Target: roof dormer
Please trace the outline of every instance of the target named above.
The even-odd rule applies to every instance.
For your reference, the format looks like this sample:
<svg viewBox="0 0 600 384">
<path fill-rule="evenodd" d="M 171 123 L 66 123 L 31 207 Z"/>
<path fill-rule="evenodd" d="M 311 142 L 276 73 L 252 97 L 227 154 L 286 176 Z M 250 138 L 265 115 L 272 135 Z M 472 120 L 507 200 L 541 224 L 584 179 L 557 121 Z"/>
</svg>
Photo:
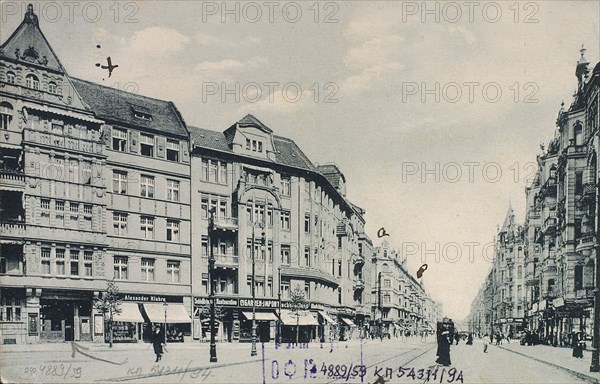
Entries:
<svg viewBox="0 0 600 384">
<path fill-rule="evenodd" d="M 242 154 L 266 159 L 276 161 L 276 156 L 273 138 L 273 131 L 252 115 L 248 114 L 225 131 L 224 134 L 230 147 L 234 153 Z"/>
</svg>

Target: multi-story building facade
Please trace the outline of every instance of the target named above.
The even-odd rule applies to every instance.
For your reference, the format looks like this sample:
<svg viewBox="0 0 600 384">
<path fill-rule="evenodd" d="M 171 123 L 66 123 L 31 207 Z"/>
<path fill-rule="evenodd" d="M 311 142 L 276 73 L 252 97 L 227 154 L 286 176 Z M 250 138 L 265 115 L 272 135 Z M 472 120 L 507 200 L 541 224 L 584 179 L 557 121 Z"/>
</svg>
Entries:
<svg viewBox="0 0 600 384">
<path fill-rule="evenodd" d="M 435 330 L 435 325 L 441 318 L 441 307 L 426 294 L 422 282 L 417 280 L 407 271 L 406 260 L 399 252 L 391 247 L 388 241 L 384 240 L 376 250 L 373 260 L 372 294 L 373 298 L 373 320 L 376 333 L 386 334 L 398 336 L 402 334 L 417 334 L 425 330 Z"/>
<path fill-rule="evenodd" d="M 354 327 L 356 318 L 356 303 L 363 300 L 362 266 L 365 261 L 359 250 L 360 234 L 365 240 L 363 211 L 356 208 L 345 198 L 345 178 L 336 166 L 315 166 L 292 140 L 279 136 L 253 116 L 248 115 L 222 132 L 192 127 L 192 216 L 199 219 L 194 222 L 193 253 L 193 280 L 202 282 L 193 286 L 196 308 L 196 329 L 202 322 L 209 294 L 208 275 L 209 238 L 208 227 L 210 212 L 214 212 L 215 234 L 212 246 L 217 261 L 215 274 L 217 303 L 220 307 L 222 325 L 220 329 L 223 338 L 232 341 L 251 338 L 252 284 L 254 280 L 259 339 L 268 341 L 275 338 L 280 305 L 284 340 L 291 335 L 285 332 L 297 323 L 291 315 L 290 291 L 300 289 L 309 303 L 299 320 L 303 340 L 327 339 L 339 323 Z"/>
<path fill-rule="evenodd" d="M 300 324 L 302 340 L 356 337 L 357 327 L 372 324 L 377 270 L 373 257 L 376 251 L 365 229 L 365 211 L 346 198 L 346 178 L 335 164 L 314 165 L 292 140 L 279 136 L 250 114 L 223 131 L 189 128 L 173 103 L 115 89 L 69 76 L 40 29 L 38 18 L 30 6 L 23 21 L 0 48 L 0 315 L 0 343 L 27 343 L 59 341 L 104 341 L 107 337 L 106 317 L 94 305 L 112 279 L 121 293 L 121 313 L 115 314 L 114 341 L 138 341 L 149 335 L 152 325 L 166 326 L 168 340 L 202 340 L 209 328 L 206 319 L 209 288 L 208 257 L 212 251 L 217 261 L 211 284 L 216 288 L 220 339 L 243 342 L 250 339 L 254 287 L 259 339 L 273 340 L 281 324 L 283 338 L 291 338 L 296 325 Z M 422 309 L 430 302 L 421 285 L 404 271 L 397 279 L 398 295 L 402 297 L 402 318 L 416 323 L 439 315 L 439 308 Z M 306 304 L 297 309 L 289 298 L 295 288 L 303 292 Z M 214 230 L 208 233 L 211 214 L 214 220 Z"/>
<path fill-rule="evenodd" d="M 0 181 L 1 219 L 0 271 L 2 275 L 0 325 L 3 343 L 76 340 L 96 340 L 103 337 L 103 318 L 93 308 L 93 300 L 106 285 L 106 258 L 108 241 L 105 230 L 106 192 L 103 171 L 107 158 L 101 138 L 102 124 L 86 106 L 67 73 L 39 28 L 38 20 L 30 6 L 22 23 L 0 48 L 0 95 L 2 168 Z"/>
<path fill-rule="evenodd" d="M 598 283 L 595 279 L 598 225 L 598 211 L 596 205 L 598 197 L 598 163 L 597 154 L 600 145 L 598 137 L 600 98 L 600 63 L 591 71 L 583 47 L 575 71 L 578 82 L 573 101 L 568 109 L 562 105 L 558 114 L 556 135 L 537 158 L 538 169 L 532 182 L 526 189 L 526 216 L 523 234 L 525 279 L 525 295 L 523 303 L 526 328 L 544 342 L 554 345 L 568 345 L 573 332 L 581 331 L 586 337 L 593 334 L 593 292 Z M 498 279 L 502 280 L 497 273 L 502 271 L 502 252 L 497 252 L 494 266 L 486 279 L 484 294 L 477 296 L 472 308 L 480 312 L 481 300 L 498 299 L 496 290 Z M 494 325 L 497 311 L 492 307 L 487 322 Z"/>
</svg>

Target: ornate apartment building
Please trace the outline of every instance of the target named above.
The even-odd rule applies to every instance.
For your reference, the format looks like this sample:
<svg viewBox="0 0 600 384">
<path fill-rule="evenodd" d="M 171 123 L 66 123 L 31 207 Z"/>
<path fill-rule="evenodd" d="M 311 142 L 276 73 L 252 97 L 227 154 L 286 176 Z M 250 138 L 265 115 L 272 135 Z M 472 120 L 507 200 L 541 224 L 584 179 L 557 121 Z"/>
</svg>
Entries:
<svg viewBox="0 0 600 384">
<path fill-rule="evenodd" d="M 568 345 L 571 332 L 581 331 L 586 337 L 592 335 L 594 290 L 598 283 L 594 277 L 597 257 L 598 237 L 598 213 L 596 205 L 598 200 L 598 164 L 597 153 L 600 149 L 598 134 L 600 110 L 600 62 L 591 70 L 583 47 L 576 67 L 577 87 L 571 104 L 567 109 L 562 103 L 558 116 L 555 136 L 537 157 L 538 169 L 532 182 L 526 189 L 526 213 L 522 239 L 524 247 L 525 288 L 523 329 L 531 332 L 544 342 L 554 345 Z M 496 326 L 497 310 L 487 304 L 491 297 L 491 290 L 486 288 L 483 295 L 478 295 L 472 306 L 471 320 L 481 318 L 481 308 L 485 307 L 486 323 Z M 493 268 L 484 285 L 494 287 L 498 279 L 496 267 L 500 261 L 496 259 Z M 511 300 L 519 299 L 518 295 Z"/>
<path fill-rule="evenodd" d="M 292 140 L 278 135 L 250 114 L 223 131 L 188 127 L 173 103 L 99 85 L 69 76 L 40 29 L 38 18 L 30 5 L 22 23 L 0 48 L 0 343 L 87 341 L 103 342 L 107 337 L 105 316 L 94 307 L 94 300 L 103 296 L 108 281 L 114 281 L 121 292 L 121 313 L 115 315 L 114 341 L 133 342 L 145 339 L 154 325 L 166 326 L 168 341 L 201 340 L 207 336 L 208 260 L 211 249 L 217 260 L 212 282 L 216 289 L 220 339 L 234 341 L 248 341 L 251 333 L 252 282 L 255 290 L 259 339 L 272 341 L 280 324 L 284 338 L 291 337 L 292 327 L 300 322 L 302 341 L 350 337 L 358 332 L 355 327 L 372 323 L 376 280 L 373 243 L 365 232 L 365 211 L 346 198 L 346 178 L 336 165 L 314 165 Z M 418 317 L 424 294 L 420 284 L 405 292 L 413 316 Z M 300 288 L 307 302 L 296 317 L 289 293 Z M 208 232 L 211 213 L 215 224 L 210 237 Z"/>
</svg>

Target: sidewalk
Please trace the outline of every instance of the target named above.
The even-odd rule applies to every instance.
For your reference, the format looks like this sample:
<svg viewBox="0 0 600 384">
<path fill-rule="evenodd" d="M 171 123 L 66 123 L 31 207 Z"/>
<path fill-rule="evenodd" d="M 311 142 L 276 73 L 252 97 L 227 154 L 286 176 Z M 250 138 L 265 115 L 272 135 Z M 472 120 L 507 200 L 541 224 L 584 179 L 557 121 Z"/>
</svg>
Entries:
<svg viewBox="0 0 600 384">
<path fill-rule="evenodd" d="M 527 357 L 531 358 L 537 361 L 569 372 L 583 379 L 592 383 L 600 384 L 600 373 L 589 372 L 591 360 L 591 350 L 585 350 L 583 359 L 576 358 L 572 357 L 572 348 L 554 347 L 546 345 L 524 346 L 520 345 L 518 340 L 509 344 L 505 342 L 501 345 L 493 345 L 490 347 L 497 347 Z"/>
</svg>

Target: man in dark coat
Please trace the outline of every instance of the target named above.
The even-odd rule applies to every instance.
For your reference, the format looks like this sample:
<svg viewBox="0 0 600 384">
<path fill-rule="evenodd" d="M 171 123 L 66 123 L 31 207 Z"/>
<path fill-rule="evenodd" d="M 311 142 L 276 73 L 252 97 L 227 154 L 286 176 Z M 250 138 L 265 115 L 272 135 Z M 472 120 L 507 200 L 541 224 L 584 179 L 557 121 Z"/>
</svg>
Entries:
<svg viewBox="0 0 600 384">
<path fill-rule="evenodd" d="M 161 332 L 159 327 L 156 327 L 152 336 L 152 343 L 154 351 L 156 355 L 156 359 L 155 362 L 157 362 L 162 359 L 161 358 L 163 353 L 164 337 L 162 333 Z"/>
<path fill-rule="evenodd" d="M 578 358 L 583 358 L 583 348 L 582 341 L 581 332 L 575 332 L 577 333 L 573 333 L 572 340 L 572 345 L 573 349 L 572 356 Z"/>
<path fill-rule="evenodd" d="M 438 358 L 435 362 L 444 366 L 451 366 L 450 351 L 450 346 L 452 343 L 451 335 L 446 327 L 441 333 L 438 339 Z"/>
</svg>

